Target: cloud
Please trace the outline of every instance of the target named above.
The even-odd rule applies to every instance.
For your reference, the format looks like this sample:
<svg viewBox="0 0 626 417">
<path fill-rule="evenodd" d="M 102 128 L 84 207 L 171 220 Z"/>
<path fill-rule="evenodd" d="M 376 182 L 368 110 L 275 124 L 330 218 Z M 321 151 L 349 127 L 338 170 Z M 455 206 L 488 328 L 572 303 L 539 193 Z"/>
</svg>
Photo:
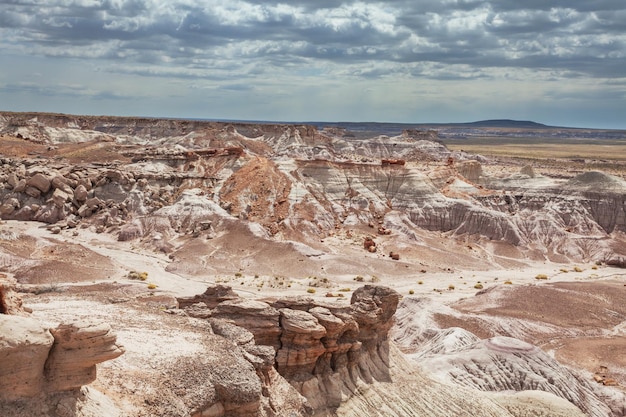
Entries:
<svg viewBox="0 0 626 417">
<path fill-rule="evenodd" d="M 354 2 L 337 5 L 333 2 L 299 2 L 281 3 L 235 0 L 175 1 L 153 0 L 123 0 L 89 1 L 54 0 L 45 2 L 11 1 L 0 14 L 3 38 L 16 41 L 4 46 L 42 55 L 107 59 L 166 66 L 172 65 L 185 66 L 217 60 L 265 60 L 270 66 L 305 59 L 347 63 L 372 61 L 403 62 L 431 61 L 446 64 L 465 64 L 477 68 L 493 66 L 517 66 L 522 59 L 528 64 L 541 63 L 538 69 L 557 68 L 580 61 L 600 58 L 607 62 L 624 59 L 626 5 L 621 2 L 602 1 L 591 11 L 588 2 L 553 1 L 549 2 L 427 1 L 423 2 L 393 1 L 382 3 Z M 576 70 L 591 74 L 611 75 L 613 71 L 603 71 L 599 65 L 579 65 Z"/>
<path fill-rule="evenodd" d="M 618 86 L 626 84 L 626 3 L 622 0 L 525 0 L 420 0 L 357 1 L 297 0 L 288 2 L 253 0 L 11 0 L 3 2 L 0 11 L 0 45 L 6 56 L 27 56 L 84 67 L 97 67 L 99 72 L 149 83 L 158 79 L 205 82 L 207 87 L 229 91 L 242 91 L 253 86 L 308 83 L 312 85 L 337 80 L 347 83 L 396 79 L 402 82 L 428 80 L 435 82 L 473 80 L 485 82 L 518 79 L 553 81 L 593 79 L 599 84 L 613 78 Z M 0 82 L 16 86 L 24 80 L 3 78 Z M 90 86 L 89 91 L 106 91 L 99 86 Z"/>
</svg>

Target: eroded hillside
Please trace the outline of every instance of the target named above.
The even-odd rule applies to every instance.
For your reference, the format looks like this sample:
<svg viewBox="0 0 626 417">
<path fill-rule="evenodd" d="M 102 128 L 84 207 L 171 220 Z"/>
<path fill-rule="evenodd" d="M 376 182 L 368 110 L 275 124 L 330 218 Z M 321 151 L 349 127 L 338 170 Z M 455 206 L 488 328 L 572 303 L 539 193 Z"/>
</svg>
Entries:
<svg viewBox="0 0 626 417">
<path fill-rule="evenodd" d="M 163 416 L 446 415 L 523 416 L 623 415 L 625 364 L 610 352 L 623 351 L 625 312 L 619 307 L 626 277 L 621 272 L 626 256 L 626 180 L 598 171 L 556 175 L 531 165 L 520 167 L 446 148 L 432 131 L 408 130 L 399 135 L 364 138 L 337 127 L 323 129 L 302 125 L 254 124 L 3 112 L 0 116 L 0 269 L 0 301 L 24 299 L 24 305 L 41 324 L 29 323 L 42 341 L 40 360 L 46 363 L 52 336 L 75 317 L 99 323 L 75 325 L 75 333 L 108 322 L 125 352 L 120 358 L 99 365 L 100 372 L 62 390 L 47 388 L 2 402 L 2 415 L 159 415 Z M 41 387 L 51 387 L 52 370 L 31 375 Z M 2 324 L 12 327 L 14 313 L 2 303 Z M 10 374 L 4 364 L 0 376 Z"/>
</svg>

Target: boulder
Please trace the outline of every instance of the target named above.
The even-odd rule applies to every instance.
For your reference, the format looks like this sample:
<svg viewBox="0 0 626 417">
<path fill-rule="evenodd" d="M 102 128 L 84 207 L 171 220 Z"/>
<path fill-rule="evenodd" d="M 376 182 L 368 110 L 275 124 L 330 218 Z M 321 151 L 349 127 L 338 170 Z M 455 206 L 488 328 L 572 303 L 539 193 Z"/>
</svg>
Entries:
<svg viewBox="0 0 626 417">
<path fill-rule="evenodd" d="M 13 213 L 14 209 L 13 205 L 12 205 L 5 203 L 1 205 L 0 206 L 0 216 L 4 216 L 9 215 Z"/>
<path fill-rule="evenodd" d="M 72 197 L 67 193 L 61 189 L 60 188 L 56 188 L 53 193 L 52 199 L 53 203 L 56 207 L 61 207 L 67 202 L 72 200 Z"/>
<path fill-rule="evenodd" d="M 9 186 L 13 189 L 16 187 L 19 181 L 19 180 L 16 174 L 12 172 L 8 174 L 7 181 L 7 182 Z"/>
<path fill-rule="evenodd" d="M 137 221 L 133 221 L 122 226 L 120 229 L 118 236 L 118 241 L 128 241 L 143 237 L 144 231 L 141 223 Z"/>
<path fill-rule="evenodd" d="M 13 191 L 18 192 L 24 192 L 27 186 L 26 180 L 24 179 L 20 179 L 22 180 L 19 180 L 15 186 L 14 185 Z"/>
<path fill-rule="evenodd" d="M 38 189 L 41 193 L 45 193 L 49 191 L 51 187 L 51 182 L 48 177 L 41 173 L 37 173 L 30 178 L 27 182 L 27 185 Z"/>
<path fill-rule="evenodd" d="M 74 191 L 74 196 L 77 202 L 82 202 L 86 201 L 88 196 L 88 192 L 84 184 L 79 184 Z"/>
</svg>

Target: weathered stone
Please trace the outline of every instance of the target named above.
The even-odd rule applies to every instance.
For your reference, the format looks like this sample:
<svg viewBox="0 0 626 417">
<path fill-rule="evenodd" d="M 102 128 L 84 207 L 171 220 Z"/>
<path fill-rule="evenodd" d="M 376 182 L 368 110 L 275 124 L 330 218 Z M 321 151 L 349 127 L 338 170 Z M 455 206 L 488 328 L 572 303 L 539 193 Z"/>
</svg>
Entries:
<svg viewBox="0 0 626 417">
<path fill-rule="evenodd" d="M 59 189 L 64 192 L 70 195 L 73 195 L 73 190 L 69 183 L 69 180 L 62 176 L 57 175 L 53 178 L 51 182 L 51 186 L 55 189 Z"/>
<path fill-rule="evenodd" d="M 37 188 L 33 186 L 27 186 L 25 190 L 24 189 L 24 193 L 31 197 L 35 198 L 39 198 L 41 195 L 41 191 Z"/>
<path fill-rule="evenodd" d="M 55 329 L 50 329 L 54 339 L 54 344 L 51 350 L 50 355 L 45 367 L 48 389 L 52 391 L 63 391 L 78 388 L 95 380 L 96 376 L 96 364 L 108 360 L 113 359 L 124 353 L 123 348 L 115 342 L 117 338 L 108 324 L 92 325 L 80 322 L 61 325 Z"/>
<path fill-rule="evenodd" d="M 19 181 L 19 180 L 16 174 L 12 172 L 11 174 L 10 172 L 7 178 L 7 182 L 12 189 L 14 189 L 17 185 Z"/>
<path fill-rule="evenodd" d="M 235 300 L 240 297 L 233 291 L 231 287 L 222 285 L 209 286 L 203 294 L 196 295 L 192 297 L 183 297 L 177 298 L 179 305 L 179 307 L 183 309 L 200 302 L 204 303 L 211 310 L 224 301 L 231 300 Z"/>
<path fill-rule="evenodd" d="M 85 203 L 85 205 L 91 209 L 96 209 L 99 207 L 103 207 L 105 204 L 102 200 L 96 197 L 95 197 L 88 199 Z"/>
<path fill-rule="evenodd" d="M 366 285 L 354 291 L 351 299 L 352 315 L 359 326 L 359 340 L 369 346 L 387 338 L 387 334 L 393 323 L 392 318 L 397 308 L 401 296 L 395 291 L 387 287 Z"/>
<path fill-rule="evenodd" d="M 118 235 L 118 241 L 128 241 L 136 239 L 142 237 L 144 232 L 143 228 L 141 223 L 137 221 L 133 221 L 122 226 Z"/>
<path fill-rule="evenodd" d="M 238 298 L 239 299 L 228 300 L 221 303 L 216 306 L 213 313 L 213 318 L 221 318 L 243 327 L 254 334 L 256 344 L 273 346 L 275 348 L 280 347 L 280 339 L 281 329 L 279 325 L 279 312 L 268 304 L 263 302 Z"/>
<path fill-rule="evenodd" d="M 15 210 L 15 209 L 14 205 L 7 202 L 1 205 L 0 206 L 0 216 L 4 216 L 12 214 Z"/>
<path fill-rule="evenodd" d="M 13 191 L 18 192 L 24 192 L 27 186 L 26 180 L 24 179 L 20 179 L 15 186 L 13 190 Z"/>
<path fill-rule="evenodd" d="M 83 206 L 80 206 L 77 213 L 80 217 L 85 218 L 91 216 L 93 212 L 92 208 L 91 208 L 85 204 L 81 205 Z"/>
<path fill-rule="evenodd" d="M 86 187 L 82 184 L 79 184 L 74 191 L 74 195 L 75 199 L 79 202 L 83 202 L 87 200 L 88 194 Z"/>
<path fill-rule="evenodd" d="M 51 180 L 43 174 L 37 173 L 30 178 L 27 182 L 27 185 L 33 187 L 37 189 L 41 192 L 44 193 L 48 192 L 51 186 Z"/>
<path fill-rule="evenodd" d="M 40 394 L 44 388 L 44 378 L 43 371 L 48 355 L 49 350 L 53 343 L 53 336 L 39 324 L 37 320 L 31 318 L 0 314 L 0 400 L 11 401 L 36 396 Z"/>
<path fill-rule="evenodd" d="M 71 201 L 71 198 L 72 199 L 70 195 L 59 188 L 56 188 L 53 193 L 52 200 L 55 206 L 60 207 L 61 207 L 66 203 L 64 202 Z"/>
<path fill-rule="evenodd" d="M 313 315 L 305 311 L 295 310 L 285 308 L 280 310 L 281 315 L 280 322 L 282 330 L 281 341 L 281 348 L 277 351 L 276 362 L 277 368 L 280 373 L 288 379 L 293 377 L 298 374 L 312 375 L 317 360 L 321 355 L 325 353 L 325 347 L 319 340 L 326 335 L 326 330 Z"/>
</svg>

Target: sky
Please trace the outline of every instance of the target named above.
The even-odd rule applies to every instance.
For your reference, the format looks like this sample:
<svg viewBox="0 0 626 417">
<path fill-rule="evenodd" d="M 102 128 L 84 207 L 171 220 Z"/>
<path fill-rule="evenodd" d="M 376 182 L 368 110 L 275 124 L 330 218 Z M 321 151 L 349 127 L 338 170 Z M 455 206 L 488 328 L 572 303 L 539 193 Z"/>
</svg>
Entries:
<svg viewBox="0 0 626 417">
<path fill-rule="evenodd" d="M 626 0 L 405 0 L 371 1 L 294 0 L 286 2 L 251 0 L 0 0 L 0 111 L 42 111 L 79 114 L 282 121 L 366 121 L 420 123 L 466 122 L 489 119 L 529 120 L 559 126 L 626 129 Z"/>
</svg>

